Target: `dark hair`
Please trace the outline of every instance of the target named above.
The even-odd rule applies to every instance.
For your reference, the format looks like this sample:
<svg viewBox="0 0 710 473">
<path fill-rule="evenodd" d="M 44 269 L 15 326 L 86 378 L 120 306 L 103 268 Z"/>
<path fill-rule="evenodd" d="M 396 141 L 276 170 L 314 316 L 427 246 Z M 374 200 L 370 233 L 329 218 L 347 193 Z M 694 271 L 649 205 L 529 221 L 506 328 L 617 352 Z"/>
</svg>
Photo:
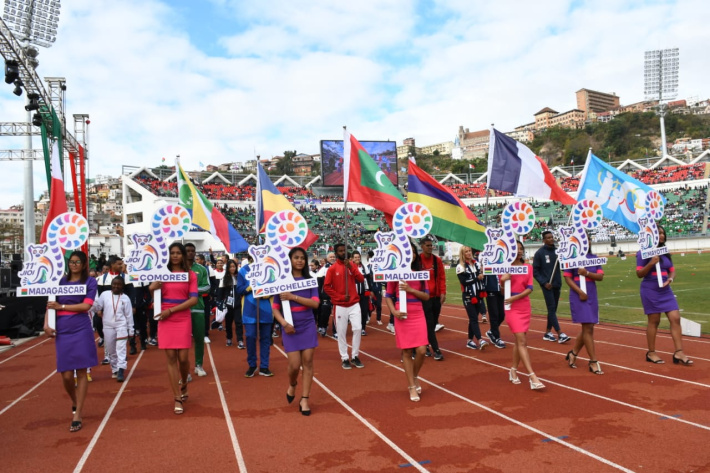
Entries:
<svg viewBox="0 0 710 473">
<path fill-rule="evenodd" d="M 523 254 L 520 259 L 520 260 L 523 264 L 525 262 L 524 255 L 525 249 L 525 245 L 520 240 L 516 240 L 517 244 L 519 248 L 522 248 L 523 252 Z M 549 232 L 547 233 L 551 233 L 553 232 Z"/>
<path fill-rule="evenodd" d="M 122 294 L 125 289 L 125 282 L 124 278 L 120 276 L 117 276 L 113 278 L 111 282 L 111 284 L 112 286 L 114 282 L 120 282 L 122 286 Z"/>
<path fill-rule="evenodd" d="M 666 230 L 663 226 L 659 225 L 657 225 L 658 229 L 663 231 L 663 232 L 665 236 L 665 241 L 661 244 L 659 239 L 659 247 L 665 247 L 666 245 L 668 235 L 667 234 Z M 672 259 L 670 252 L 664 255 L 670 260 L 672 266 L 672 263 L 673 265 Z"/>
<path fill-rule="evenodd" d="M 189 242 L 185 244 L 184 247 L 187 248 L 187 247 L 196 248 L 195 244 L 191 242 Z"/>
<path fill-rule="evenodd" d="M 316 258 L 315 258 L 310 262 L 312 263 L 318 268 L 320 268 L 321 265 L 318 259 Z"/>
<path fill-rule="evenodd" d="M 173 248 L 177 247 L 180 251 L 182 255 L 182 259 L 181 266 L 182 271 L 187 272 L 191 270 L 188 266 L 187 257 L 186 246 L 181 243 L 176 241 L 172 243 L 169 247 L 169 254 Z M 169 260 L 168 266 L 169 264 L 170 271 L 173 271 L 172 266 Z"/>
<path fill-rule="evenodd" d="M 544 239 L 547 234 L 552 234 L 553 232 L 549 230 L 546 230 L 542 232 L 542 238 Z"/>
<path fill-rule="evenodd" d="M 223 286 L 227 287 L 236 286 L 236 275 L 238 272 L 238 266 L 235 260 L 229 259 L 227 262 L 225 269 L 225 274 L 223 278 L 224 280 Z M 233 277 L 229 270 L 230 266 L 234 266 L 236 270 L 235 272 L 235 276 Z"/>
<path fill-rule="evenodd" d="M 373 258 L 374 256 L 374 252 L 372 250 L 368 250 L 367 255 L 368 255 L 368 259 Z"/>
<path fill-rule="evenodd" d="M 415 245 L 411 245 L 412 249 L 412 258 L 411 269 L 414 271 L 420 271 L 421 269 L 421 260 L 419 257 L 418 251 Z"/>
<path fill-rule="evenodd" d="M 69 259 L 75 256 L 81 261 L 82 265 L 82 270 L 80 278 L 81 284 L 86 283 L 89 277 L 88 260 L 86 254 L 82 251 L 77 250 L 70 253 Z M 67 279 L 68 281 L 68 276 Z"/>
<path fill-rule="evenodd" d="M 336 254 L 339 247 L 345 247 L 345 244 L 343 243 L 336 243 L 333 248 L 333 250 Z"/>
<path fill-rule="evenodd" d="M 305 280 L 312 277 L 310 274 L 308 261 L 308 257 L 307 253 L 303 248 L 299 247 L 295 247 L 290 250 L 288 255 L 290 260 L 294 253 L 299 252 L 303 253 L 305 259 L 305 263 L 304 267 L 302 271 L 302 275 Z"/>
<path fill-rule="evenodd" d="M 361 256 L 361 253 L 357 250 L 353 250 L 351 253 L 351 257 L 355 255 L 356 255 L 356 254 Z"/>
<path fill-rule="evenodd" d="M 110 267 L 111 266 L 117 262 L 120 261 L 122 261 L 122 259 L 120 256 L 116 255 L 111 255 L 108 260 L 107 263 Z"/>
</svg>

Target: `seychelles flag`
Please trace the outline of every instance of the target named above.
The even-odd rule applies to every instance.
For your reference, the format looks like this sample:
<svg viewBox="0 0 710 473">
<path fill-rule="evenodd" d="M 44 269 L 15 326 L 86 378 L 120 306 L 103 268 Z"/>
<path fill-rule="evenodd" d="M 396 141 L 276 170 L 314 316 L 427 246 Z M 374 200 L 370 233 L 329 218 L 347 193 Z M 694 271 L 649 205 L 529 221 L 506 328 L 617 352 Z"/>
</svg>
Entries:
<svg viewBox="0 0 710 473">
<path fill-rule="evenodd" d="M 193 224 L 206 231 L 210 232 L 212 236 L 224 245 L 228 253 L 237 253 L 247 251 L 249 245 L 240 234 L 219 211 L 192 183 L 180 165 L 179 160 L 176 160 L 177 177 L 179 193 L 179 204 L 186 208 L 191 215 Z"/>
<path fill-rule="evenodd" d="M 495 129 L 491 128 L 490 136 L 487 183 L 489 189 L 508 192 L 521 197 L 532 197 L 557 201 L 567 205 L 574 205 L 577 201 L 567 194 L 557 183 L 546 164 L 527 147 Z"/>
<path fill-rule="evenodd" d="M 260 163 L 257 162 L 257 180 L 255 221 L 257 233 L 260 234 L 265 232 L 265 225 L 271 217 L 276 213 L 285 210 L 295 210 L 293 206 L 283 194 L 282 195 L 269 178 Z M 319 237 L 309 230 L 305 240 L 300 246 L 304 249 L 310 247 Z"/>
</svg>

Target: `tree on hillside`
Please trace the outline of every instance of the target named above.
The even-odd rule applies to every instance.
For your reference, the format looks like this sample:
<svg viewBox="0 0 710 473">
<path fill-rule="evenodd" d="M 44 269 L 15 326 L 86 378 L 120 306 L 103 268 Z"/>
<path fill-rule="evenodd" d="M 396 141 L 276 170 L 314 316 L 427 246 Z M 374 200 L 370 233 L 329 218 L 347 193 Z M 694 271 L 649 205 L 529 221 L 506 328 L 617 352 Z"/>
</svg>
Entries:
<svg viewBox="0 0 710 473">
<path fill-rule="evenodd" d="M 293 170 L 293 162 L 292 158 L 297 154 L 297 150 L 290 151 L 286 150 L 288 151 L 284 151 L 284 155 L 282 159 L 278 161 L 275 169 L 277 174 L 281 175 L 284 174 L 291 174 Z"/>
</svg>

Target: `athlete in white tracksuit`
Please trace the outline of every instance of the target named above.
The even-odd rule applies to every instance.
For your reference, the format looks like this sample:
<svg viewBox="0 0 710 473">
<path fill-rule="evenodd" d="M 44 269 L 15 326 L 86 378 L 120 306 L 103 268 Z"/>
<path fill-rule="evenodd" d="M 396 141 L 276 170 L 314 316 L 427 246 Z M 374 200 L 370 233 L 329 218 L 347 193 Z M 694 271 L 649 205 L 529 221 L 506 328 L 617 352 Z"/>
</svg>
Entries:
<svg viewBox="0 0 710 473">
<path fill-rule="evenodd" d="M 115 277 L 111 283 L 111 291 L 105 291 L 99 296 L 94 305 L 94 310 L 102 317 L 104 333 L 105 349 L 106 356 L 108 357 L 112 372 L 119 382 L 124 381 L 124 372 L 127 367 L 126 349 L 128 337 L 134 335 L 134 325 L 131 302 L 128 296 L 123 293 L 125 285 L 123 277 Z"/>
</svg>

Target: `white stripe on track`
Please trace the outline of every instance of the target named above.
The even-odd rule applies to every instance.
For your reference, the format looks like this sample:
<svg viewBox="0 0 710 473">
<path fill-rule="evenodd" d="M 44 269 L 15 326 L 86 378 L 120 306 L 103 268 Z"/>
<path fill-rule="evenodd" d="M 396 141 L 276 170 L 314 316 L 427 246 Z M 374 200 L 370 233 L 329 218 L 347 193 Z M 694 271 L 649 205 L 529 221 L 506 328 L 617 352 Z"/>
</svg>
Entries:
<svg viewBox="0 0 710 473">
<path fill-rule="evenodd" d="M 328 388 L 314 376 L 313 381 L 317 384 L 329 395 L 344 408 L 378 437 L 382 440 L 391 448 L 401 456 L 414 468 L 421 472 L 428 472 L 428 470 L 421 465 L 412 457 L 403 450 L 393 441 L 386 436 L 367 420 L 359 414 L 344 401 Z M 275 345 L 273 346 L 286 357 L 287 357 L 286 353 L 279 347 Z"/>
<path fill-rule="evenodd" d="M 608 362 L 604 362 L 604 366 L 612 366 L 624 370 L 632 371 L 638 373 L 684 383 L 695 385 L 702 387 L 710 388 L 710 385 L 697 382 L 674 377 L 659 374 L 651 372 L 614 364 Z M 561 356 L 565 356 L 567 354 L 528 345 L 528 349 L 531 350 L 541 351 Z M 449 331 L 458 333 L 467 334 L 467 332 L 452 329 L 448 329 Z M 504 342 L 507 344 L 512 346 L 513 342 Z M 455 351 L 447 350 L 452 353 L 460 353 Z M 595 340 L 595 343 L 602 343 L 601 341 Z M 670 352 L 661 352 L 665 354 Z"/>
<path fill-rule="evenodd" d="M 243 473 L 247 473 L 247 469 L 241 449 L 239 445 L 235 430 L 229 411 L 215 363 L 213 357 L 210 344 L 206 344 L 210 360 L 214 374 L 215 381 L 219 394 L 228 429 L 234 450 L 235 456 L 239 467 L 239 471 Z"/>
<path fill-rule="evenodd" d="M 665 417 L 691 426 L 710 431 L 710 426 L 700 424 L 675 417 L 670 415 L 655 411 L 636 405 L 624 402 L 598 394 L 583 390 L 559 383 L 553 381 L 548 378 L 543 378 L 539 376 L 537 377 L 547 383 L 551 384 L 583 394 L 598 398 L 603 400 L 648 413 L 660 417 Z M 455 354 L 463 357 L 508 371 L 510 368 L 503 366 L 484 360 L 449 350 L 444 349 L 447 353 Z M 528 377 L 529 375 L 518 371 L 518 373 Z M 613 367 L 614 365 L 605 364 Z"/>
<path fill-rule="evenodd" d="M 633 470 L 628 469 L 607 459 L 575 445 L 557 438 L 553 435 L 545 432 L 515 419 L 452 391 L 420 377 L 418 379 L 448 394 L 477 407 L 518 426 L 542 436 L 544 438 L 557 443 L 574 451 L 594 459 L 600 462 L 624 472 L 634 473 Z M 369 357 L 397 370 L 404 372 L 403 368 L 400 367 L 362 351 L 359 352 Z"/>
<path fill-rule="evenodd" d="M 21 351 L 11 356 L 4 360 L 0 361 L 0 365 L 36 347 L 49 341 L 50 339 L 48 336 L 47 339 Z"/>
<path fill-rule="evenodd" d="M 0 416 L 28 395 L 53 376 L 57 372 L 54 369 L 50 374 L 41 381 L 34 386 L 29 390 L 6 407 L 0 412 Z"/>
<path fill-rule="evenodd" d="M 138 357 L 135 361 L 127 377 L 121 386 L 112 403 L 106 413 L 102 421 L 90 442 L 76 466 L 73 473 L 80 473 L 94 448 L 110 417 L 126 387 L 129 383 L 135 370 L 139 363 L 145 351 L 141 351 Z"/>
</svg>

